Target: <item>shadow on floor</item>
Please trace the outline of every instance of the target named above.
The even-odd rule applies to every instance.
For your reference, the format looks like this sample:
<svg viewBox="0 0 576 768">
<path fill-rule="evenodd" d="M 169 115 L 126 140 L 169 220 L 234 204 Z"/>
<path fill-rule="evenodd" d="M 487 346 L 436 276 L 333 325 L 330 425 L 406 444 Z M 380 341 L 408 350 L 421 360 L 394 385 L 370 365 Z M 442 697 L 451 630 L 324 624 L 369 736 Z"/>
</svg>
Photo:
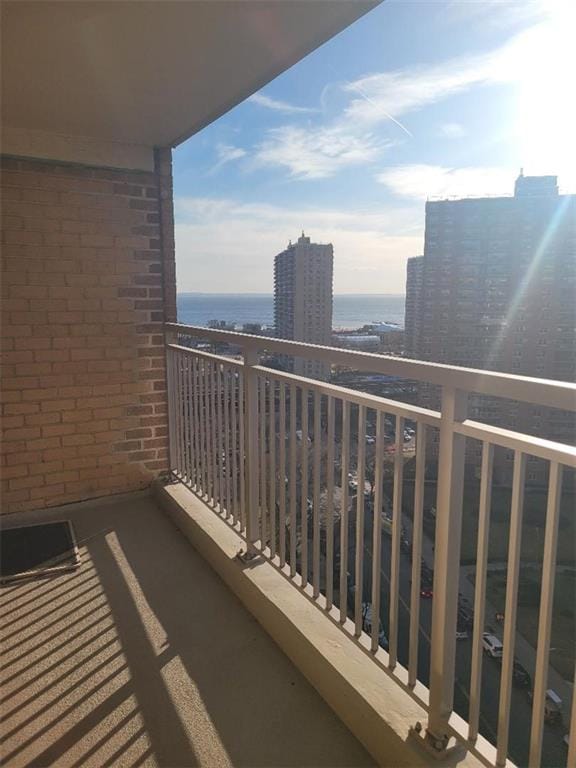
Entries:
<svg viewBox="0 0 576 768">
<path fill-rule="evenodd" d="M 172 768 L 188 766 L 367 766 L 375 763 L 283 653 L 149 498 L 137 498 L 114 504 L 75 511 L 73 519 L 84 562 L 76 574 L 9 587 L 0 594 L 4 633 L 2 722 L 3 764 L 45 766 L 157 765 Z"/>
</svg>

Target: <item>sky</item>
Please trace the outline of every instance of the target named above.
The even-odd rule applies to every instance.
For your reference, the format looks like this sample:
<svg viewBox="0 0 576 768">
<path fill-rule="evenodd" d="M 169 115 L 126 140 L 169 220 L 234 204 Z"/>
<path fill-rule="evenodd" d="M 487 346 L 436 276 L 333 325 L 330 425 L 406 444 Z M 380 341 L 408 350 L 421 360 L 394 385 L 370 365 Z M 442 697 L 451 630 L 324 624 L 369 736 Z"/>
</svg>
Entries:
<svg viewBox="0 0 576 768">
<path fill-rule="evenodd" d="M 180 292 L 233 293 L 272 293 L 273 257 L 304 231 L 315 242 L 331 242 L 334 247 L 334 293 L 404 293 L 406 260 L 423 252 L 425 200 L 434 197 L 511 194 L 520 168 L 527 174 L 557 174 L 562 192 L 576 192 L 576 98 L 574 94 L 576 0 L 481 0 L 411 1 L 387 0 L 255 94 L 174 150 L 174 166 L 177 284 Z"/>
</svg>

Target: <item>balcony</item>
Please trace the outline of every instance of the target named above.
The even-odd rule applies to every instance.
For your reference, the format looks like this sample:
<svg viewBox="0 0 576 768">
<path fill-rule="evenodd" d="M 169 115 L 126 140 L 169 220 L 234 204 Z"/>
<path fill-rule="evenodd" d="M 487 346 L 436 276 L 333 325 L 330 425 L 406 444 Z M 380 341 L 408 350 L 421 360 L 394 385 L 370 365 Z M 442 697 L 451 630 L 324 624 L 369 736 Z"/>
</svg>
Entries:
<svg viewBox="0 0 576 768">
<path fill-rule="evenodd" d="M 68 3 L 45 1 L 3 3 L 2 168 L 2 501 L 3 525 L 71 518 L 81 544 L 82 565 L 74 574 L 2 588 L 3 704 L 1 729 L 4 765 L 220 766 L 437 765 L 576 765 L 574 689 L 548 663 L 558 652 L 552 630 L 557 549 L 570 543 L 560 529 L 562 485 L 573 483 L 576 450 L 568 445 L 482 424 L 466 417 L 467 393 L 574 412 L 575 386 L 179 326 L 163 324 L 177 318 L 171 148 L 215 120 L 374 7 L 378 0 L 310 0 L 306 2 Z M 525 464 L 530 456 L 547 466 L 547 490 L 537 640 L 532 646 L 519 632 Z M 441 391 L 440 408 L 418 407 L 274 370 L 260 363 L 263 351 L 417 381 Z M 495 611 L 489 599 L 490 488 L 505 449 L 512 478 L 504 621 L 494 632 L 503 640 L 503 664 L 482 656 L 482 633 Z M 477 530 L 468 528 L 463 494 L 466 441 L 480 451 Z M 457 647 L 459 590 L 474 608 L 472 637 Z M 460 570 L 461 531 L 467 530 L 477 563 L 473 584 Z M 533 676 L 533 707 L 513 685 L 516 656 Z M 190 346 L 198 337 L 238 347 L 241 359 L 198 351 Z M 562 723 L 546 725 L 549 687 L 563 698 Z M 433 569 L 432 600 L 421 593 L 421 581 Z"/>
<path fill-rule="evenodd" d="M 154 498 L 144 493 L 13 515 L 14 524 L 71 518 L 80 543 L 82 565 L 74 574 L 8 586 L 2 591 L 4 679 L 2 737 L 5 765 L 373 765 L 562 765 L 574 765 L 573 688 L 549 664 L 561 493 L 576 464 L 575 448 L 467 419 L 467 392 L 573 411 L 574 386 L 167 323 L 167 361 L 171 482 L 156 482 Z M 526 465 L 535 459 L 549 463 L 538 636 L 534 649 L 517 630 Z M 305 358 L 423 382 L 441 389 L 441 410 L 427 409 L 284 372 L 259 364 L 263 353 Z M 483 632 L 493 613 L 488 598 L 491 487 L 499 449 L 514 457 L 504 619 L 494 632 L 503 643 L 501 665 L 483 655 Z M 474 441 L 481 457 L 476 565 L 460 569 L 466 441 Z M 464 657 L 457 647 L 456 634 L 462 597 L 473 615 Z M 514 686 L 514 668 L 519 658 L 533 679 L 533 706 Z M 434 540 L 425 519 L 426 485 L 433 476 L 438 489 Z M 563 699 L 562 724 L 548 725 L 549 688 Z M 192 346 L 199 339 L 241 350 L 241 357 L 209 353 Z M 427 591 L 422 580 L 434 572 Z M 487 695 L 495 709 L 486 713 Z"/>
</svg>

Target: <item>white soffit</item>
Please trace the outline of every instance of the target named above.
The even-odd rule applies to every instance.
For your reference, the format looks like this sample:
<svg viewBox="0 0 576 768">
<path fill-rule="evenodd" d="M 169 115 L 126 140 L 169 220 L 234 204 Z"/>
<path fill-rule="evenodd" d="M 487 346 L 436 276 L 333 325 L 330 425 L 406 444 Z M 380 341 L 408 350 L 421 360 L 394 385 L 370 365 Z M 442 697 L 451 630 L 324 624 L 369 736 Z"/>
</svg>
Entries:
<svg viewBox="0 0 576 768">
<path fill-rule="evenodd" d="M 91 141 L 116 143 L 117 147 L 137 147 L 173 146 L 200 130 L 378 4 L 378 0 L 149 0 L 56 1 L 3 0 L 2 5 L 2 122 L 9 145 L 35 137 L 63 136 L 78 137 L 87 147 Z"/>
</svg>

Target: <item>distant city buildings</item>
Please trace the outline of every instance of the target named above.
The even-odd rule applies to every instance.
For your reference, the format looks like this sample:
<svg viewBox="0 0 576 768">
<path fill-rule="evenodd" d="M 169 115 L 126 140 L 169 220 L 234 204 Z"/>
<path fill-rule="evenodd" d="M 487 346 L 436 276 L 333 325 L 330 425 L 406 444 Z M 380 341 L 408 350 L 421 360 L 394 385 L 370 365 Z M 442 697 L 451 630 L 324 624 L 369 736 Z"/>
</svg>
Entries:
<svg viewBox="0 0 576 768">
<path fill-rule="evenodd" d="M 529 376 L 571 381 L 576 379 L 576 195 L 559 195 L 556 176 L 529 177 L 522 175 L 516 180 L 514 197 L 429 201 L 426 205 L 425 243 L 424 256 L 409 260 L 407 278 L 406 323 L 407 351 L 410 356 L 424 360 L 500 371 Z M 573 441 L 575 432 L 573 415 L 506 401 L 477 398 L 472 408 L 483 420 L 558 440 Z M 430 390 L 423 389 L 423 404 L 432 404 L 434 397 Z M 537 480 L 536 469 L 528 465 L 528 479 Z"/>
<path fill-rule="evenodd" d="M 333 281 L 333 246 L 329 244 L 315 244 L 303 233 L 295 244 L 290 243 L 287 249 L 277 255 L 274 264 L 274 310 L 275 332 L 278 338 L 295 340 L 313 344 L 330 345 L 332 337 Z M 286 365 L 299 375 L 316 378 L 327 378 L 329 374 L 329 366 L 320 362 L 296 358 L 285 361 Z"/>
</svg>

